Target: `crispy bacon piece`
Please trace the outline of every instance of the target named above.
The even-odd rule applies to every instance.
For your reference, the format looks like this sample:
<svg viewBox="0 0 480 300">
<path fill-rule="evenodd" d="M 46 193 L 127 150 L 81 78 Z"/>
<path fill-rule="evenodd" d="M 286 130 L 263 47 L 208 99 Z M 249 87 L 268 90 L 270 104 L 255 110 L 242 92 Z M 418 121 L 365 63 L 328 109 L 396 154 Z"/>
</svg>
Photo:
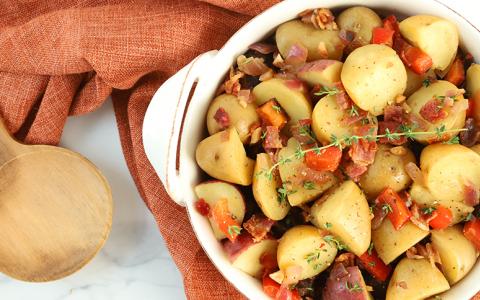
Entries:
<svg viewBox="0 0 480 300">
<path fill-rule="evenodd" d="M 280 137 L 279 129 L 277 127 L 273 126 L 267 126 L 266 129 L 266 134 L 264 142 L 264 148 L 267 149 L 279 149 L 283 147 Z"/>
<path fill-rule="evenodd" d="M 352 253 L 348 252 L 340 254 L 335 260 L 335 263 L 339 263 L 343 264 L 345 268 L 355 266 L 355 255 Z"/>
<path fill-rule="evenodd" d="M 418 244 L 414 246 L 407 250 L 406 254 L 407 258 L 414 259 L 428 259 L 432 266 L 435 268 L 436 264 L 442 265 L 441 259 L 439 254 L 437 250 L 429 243 L 425 244 L 427 245 Z"/>
<path fill-rule="evenodd" d="M 341 121 L 341 124 L 347 126 L 351 126 L 367 118 L 369 113 L 360 109 L 357 109 L 358 114 L 350 114 L 350 112 L 346 111 L 345 110 L 344 115 Z"/>
<path fill-rule="evenodd" d="M 416 164 L 412 162 L 408 162 L 405 166 L 405 170 L 408 175 L 412 180 L 414 182 L 422 186 L 425 186 L 425 177 L 421 170 L 420 169 Z"/>
<path fill-rule="evenodd" d="M 241 55 L 237 58 L 237 62 L 238 68 L 239 70 L 244 73 L 251 76 L 259 76 L 269 71 L 270 69 L 265 65 L 264 60 L 263 58 L 253 57 L 248 57 L 248 59 L 245 55 Z"/>
<path fill-rule="evenodd" d="M 336 99 L 338 106 L 344 110 L 347 110 L 351 108 L 353 104 L 353 102 L 346 92 L 344 90 L 340 90 L 342 91 L 336 94 Z"/>
<path fill-rule="evenodd" d="M 293 137 L 302 145 L 312 145 L 316 144 L 316 142 L 311 133 L 311 119 L 305 119 L 303 120 L 299 120 L 297 125 L 291 126 L 290 131 Z"/>
<path fill-rule="evenodd" d="M 302 44 L 296 43 L 291 46 L 285 59 L 285 63 L 292 66 L 299 66 L 305 64 L 307 60 L 308 53 L 308 49 L 304 46 Z"/>
<path fill-rule="evenodd" d="M 464 190 L 465 204 L 469 205 L 470 206 L 475 206 L 479 204 L 479 190 L 475 185 L 470 182 L 466 182 L 464 185 Z"/>
<path fill-rule="evenodd" d="M 256 51 L 262 54 L 268 54 L 273 53 L 277 50 L 277 46 L 275 45 L 261 42 L 257 42 L 249 46 L 249 49 Z"/>
<path fill-rule="evenodd" d="M 405 108 L 399 105 L 388 105 L 384 110 L 384 121 L 390 121 L 399 123 L 403 123 L 406 121 L 405 114 Z"/>
<path fill-rule="evenodd" d="M 229 127 L 230 125 L 230 120 L 229 115 L 225 110 L 225 109 L 221 107 L 220 106 L 214 115 L 214 118 L 222 130 L 223 130 Z"/>
<path fill-rule="evenodd" d="M 329 30 L 338 30 L 338 27 L 334 20 L 335 18 L 333 14 L 329 9 L 323 8 L 318 8 L 320 9 L 307 10 L 299 14 L 303 23 L 312 24 L 316 29 Z"/>
<path fill-rule="evenodd" d="M 373 216 L 374 216 L 371 222 L 372 229 L 374 230 L 380 227 L 380 226 L 387 215 L 388 213 L 389 212 L 383 209 L 382 210 L 382 205 L 378 199 L 379 198 L 377 198 L 374 203 L 373 210 Z"/>
<path fill-rule="evenodd" d="M 376 152 L 378 147 L 375 141 L 370 142 L 364 139 L 362 139 L 357 142 L 353 143 L 351 147 L 348 152 L 353 162 L 358 165 L 363 166 L 367 166 L 371 165 L 374 161 Z"/>
<path fill-rule="evenodd" d="M 426 120 L 432 123 L 436 123 L 437 122 L 445 119 L 448 115 L 448 114 L 443 107 L 444 107 L 444 103 L 438 99 L 433 99 L 424 104 L 424 105 L 420 110 L 420 115 Z"/>
<path fill-rule="evenodd" d="M 240 79 L 244 77 L 246 75 L 242 72 L 237 71 L 232 67 L 231 66 L 228 79 L 224 82 L 223 87 L 225 91 L 225 93 L 230 94 L 237 96 L 239 91 L 241 90 L 241 88 Z"/>
<path fill-rule="evenodd" d="M 381 121 L 379 122 L 378 123 L 378 127 L 379 135 L 383 135 L 386 134 L 387 130 L 388 129 L 390 133 L 394 133 L 402 131 L 400 129 L 401 124 L 397 122 L 393 121 Z M 387 137 L 383 137 L 379 138 L 379 143 L 384 144 L 390 144 L 398 146 L 405 144 L 407 142 L 407 138 L 405 136 L 401 136 L 396 139 L 388 139 Z"/>
<path fill-rule="evenodd" d="M 252 92 L 251 94 L 251 90 L 247 89 L 242 89 L 238 92 L 238 96 L 237 96 L 239 104 L 244 108 L 246 108 L 248 104 L 253 102 L 254 101 L 254 97 Z"/>
<path fill-rule="evenodd" d="M 210 206 L 202 197 L 195 202 L 195 209 L 203 216 L 208 216 L 210 212 Z"/>
<path fill-rule="evenodd" d="M 255 242 L 258 242 L 264 239 L 270 231 L 271 228 L 275 222 L 264 216 L 261 216 L 254 214 L 248 221 L 244 222 L 243 226 L 246 231 L 250 233 L 253 237 Z"/>
<path fill-rule="evenodd" d="M 263 274 L 264 272 L 264 277 L 278 269 L 278 265 L 276 257 L 276 255 L 270 252 L 266 252 L 261 255 L 260 259 L 260 263 L 263 267 L 264 269 Z"/>
<path fill-rule="evenodd" d="M 351 161 L 349 161 L 344 164 L 344 171 L 347 176 L 355 182 L 357 182 L 360 180 L 360 176 L 364 174 L 368 169 L 368 167 L 367 166 L 359 165 L 356 164 Z"/>
<path fill-rule="evenodd" d="M 420 209 L 416 203 L 412 203 L 414 204 L 410 207 L 410 209 L 412 216 L 410 217 L 410 221 L 418 227 L 423 230 L 429 231 L 429 225 L 428 225 L 431 220 L 436 217 L 436 213 L 434 212 L 431 214 L 427 215 L 420 213 Z"/>
</svg>

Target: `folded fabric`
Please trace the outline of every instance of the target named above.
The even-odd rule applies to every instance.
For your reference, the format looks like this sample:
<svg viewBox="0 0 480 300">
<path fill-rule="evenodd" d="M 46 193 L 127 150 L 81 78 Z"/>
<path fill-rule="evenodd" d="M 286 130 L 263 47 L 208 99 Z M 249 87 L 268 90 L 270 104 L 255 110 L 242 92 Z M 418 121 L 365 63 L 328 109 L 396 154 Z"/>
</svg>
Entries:
<svg viewBox="0 0 480 300">
<path fill-rule="evenodd" d="M 89 113 L 97 108 L 111 95 L 113 101 L 124 154 L 132 176 L 142 197 L 155 218 L 172 256 L 184 277 L 185 291 L 188 299 L 239 299 L 243 298 L 216 270 L 204 253 L 194 235 L 185 210 L 173 203 L 166 193 L 144 153 L 142 142 L 142 125 L 145 112 L 152 95 L 163 82 L 200 53 L 221 47 L 233 33 L 253 16 L 277 2 L 277 0 L 206 0 L 202 1 L 168 0 L 147 1 L 131 0 L 54 0 L 32 1 L 5 0 L 0 2 L 0 45 L 0 113 L 10 131 L 19 139 L 31 144 L 58 144 L 67 116 Z"/>
</svg>

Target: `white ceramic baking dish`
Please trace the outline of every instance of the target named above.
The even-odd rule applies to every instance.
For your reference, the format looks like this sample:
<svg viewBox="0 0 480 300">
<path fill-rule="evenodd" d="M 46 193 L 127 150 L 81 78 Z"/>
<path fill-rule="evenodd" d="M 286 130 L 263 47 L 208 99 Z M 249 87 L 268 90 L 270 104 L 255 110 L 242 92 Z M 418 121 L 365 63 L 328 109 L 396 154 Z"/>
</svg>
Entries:
<svg viewBox="0 0 480 300">
<path fill-rule="evenodd" d="M 172 199 L 179 204 L 186 207 L 194 230 L 200 243 L 215 266 L 239 291 L 249 298 L 257 300 L 269 299 L 264 293 L 259 281 L 236 269 L 230 264 L 219 242 L 215 239 L 208 220 L 195 211 L 194 204 L 196 197 L 192 188 L 199 183 L 202 172 L 195 162 L 195 150 L 197 145 L 206 135 L 206 125 L 205 118 L 207 109 L 219 85 L 237 56 L 245 52 L 250 45 L 272 34 L 277 26 L 296 17 L 301 12 L 309 8 L 327 7 L 335 10 L 357 5 L 363 5 L 381 12 L 403 15 L 429 14 L 443 17 L 457 24 L 460 33 L 462 46 L 476 57 L 480 57 L 480 32 L 467 20 L 451 8 L 435 0 L 403 0 L 399 1 L 379 0 L 285 0 L 254 18 L 233 35 L 223 48 L 202 54 L 163 84 L 155 94 L 148 108 L 143 125 L 143 141 L 146 154 Z M 466 277 L 442 296 L 443 300 L 468 300 L 480 289 L 480 262 Z M 194 93 L 189 97 L 193 84 L 197 83 Z"/>
</svg>

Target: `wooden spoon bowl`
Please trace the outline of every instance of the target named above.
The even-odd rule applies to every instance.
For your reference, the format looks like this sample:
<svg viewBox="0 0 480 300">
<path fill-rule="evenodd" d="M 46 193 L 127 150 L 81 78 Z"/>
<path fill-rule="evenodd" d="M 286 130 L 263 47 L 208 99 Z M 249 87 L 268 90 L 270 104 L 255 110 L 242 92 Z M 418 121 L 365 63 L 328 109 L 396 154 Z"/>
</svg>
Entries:
<svg viewBox="0 0 480 300">
<path fill-rule="evenodd" d="M 96 167 L 81 155 L 66 149 L 50 146 L 31 146 L 23 145 L 13 140 L 2 123 L 0 127 L 0 272 L 19 280 L 37 282 L 56 280 L 71 274 L 89 262 L 103 246 L 109 234 L 112 222 L 112 199 L 110 187 L 105 179 Z"/>
</svg>

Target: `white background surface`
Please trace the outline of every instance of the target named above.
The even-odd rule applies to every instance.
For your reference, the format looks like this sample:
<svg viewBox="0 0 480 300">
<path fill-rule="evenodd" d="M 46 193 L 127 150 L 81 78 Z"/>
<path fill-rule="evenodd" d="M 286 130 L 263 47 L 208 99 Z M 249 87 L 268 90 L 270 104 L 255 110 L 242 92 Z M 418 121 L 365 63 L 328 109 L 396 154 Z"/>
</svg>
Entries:
<svg viewBox="0 0 480 300">
<path fill-rule="evenodd" d="M 100 110 L 85 116 L 69 118 L 63 137 L 61 145 L 81 153 L 88 158 L 102 170 L 112 186 L 115 206 L 112 232 L 104 248 L 92 262 L 77 273 L 57 282 L 37 284 L 24 283 L 10 279 L 0 274 L 0 300 L 7 300 L 128 300 L 132 299 L 147 300 L 180 300 L 185 299 L 181 277 L 168 252 L 158 232 L 155 222 L 143 203 L 128 172 L 122 153 L 111 102 L 109 100 Z M 441 0 L 462 14 L 478 27 L 480 23 L 477 14 L 480 6 L 476 0 Z"/>
</svg>

